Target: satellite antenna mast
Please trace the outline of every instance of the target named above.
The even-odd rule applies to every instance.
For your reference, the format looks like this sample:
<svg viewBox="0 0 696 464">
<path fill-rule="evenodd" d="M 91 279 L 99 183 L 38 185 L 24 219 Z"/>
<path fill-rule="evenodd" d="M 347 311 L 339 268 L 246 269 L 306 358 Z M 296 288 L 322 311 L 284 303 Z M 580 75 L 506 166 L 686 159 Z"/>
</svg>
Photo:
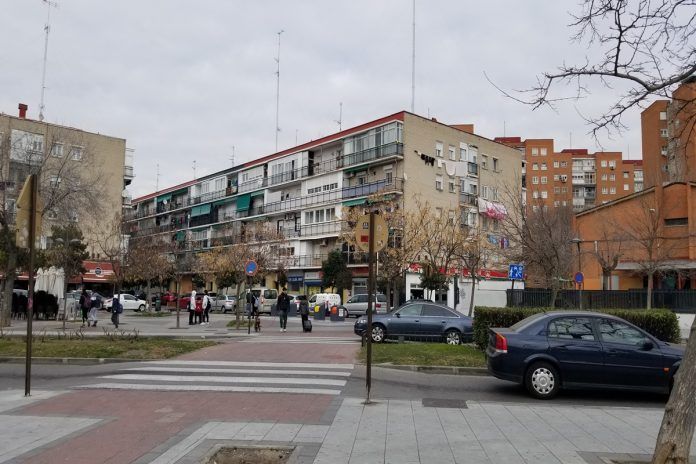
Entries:
<svg viewBox="0 0 696 464">
<path fill-rule="evenodd" d="M 232 149 L 232 154 L 230 158 L 229 158 L 231 162 L 231 167 L 234 167 L 235 163 L 235 147 L 233 144 Z"/>
<path fill-rule="evenodd" d="M 39 109 L 39 121 L 44 121 L 44 111 L 45 107 L 44 100 L 46 85 L 46 77 L 47 57 L 48 43 L 50 28 L 50 12 L 52 7 L 58 8 L 58 3 L 53 1 L 47 0 L 42 0 L 47 6 L 47 19 L 45 27 L 44 25 L 45 37 L 43 61 L 42 80 L 41 95 Z"/>
<path fill-rule="evenodd" d="M 415 114 L 415 70 L 416 48 L 416 0 L 413 0 L 413 11 L 412 34 L 412 78 L 411 101 L 411 112 Z"/>
<path fill-rule="evenodd" d="M 275 139 L 275 151 L 278 152 L 278 134 L 281 130 L 279 126 L 279 106 L 280 84 L 280 55 L 281 35 L 284 31 L 283 29 L 277 33 L 278 37 L 277 58 L 276 56 L 277 68 L 276 74 L 277 80 L 276 105 L 276 116 Z"/>
<path fill-rule="evenodd" d="M 196 160 L 194 160 L 193 163 L 193 175 L 195 181 L 196 178 Z"/>
<path fill-rule="evenodd" d="M 159 180 L 160 174 L 159 163 L 157 163 L 156 168 L 156 191 L 159 191 Z"/>
<path fill-rule="evenodd" d="M 339 116 L 338 120 L 335 120 L 339 127 L 339 133 L 342 129 L 342 102 L 340 102 L 339 105 Z"/>
</svg>

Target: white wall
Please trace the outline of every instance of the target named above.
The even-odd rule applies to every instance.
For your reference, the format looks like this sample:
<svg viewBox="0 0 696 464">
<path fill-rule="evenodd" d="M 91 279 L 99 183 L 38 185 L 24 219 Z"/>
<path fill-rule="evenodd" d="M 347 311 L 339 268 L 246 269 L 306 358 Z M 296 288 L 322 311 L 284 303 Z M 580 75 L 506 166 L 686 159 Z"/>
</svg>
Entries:
<svg viewBox="0 0 696 464">
<path fill-rule="evenodd" d="M 677 313 L 677 317 L 679 321 L 679 323 L 682 339 L 688 339 L 691 326 L 693 324 L 695 316 L 694 314 L 689 314 Z"/>
</svg>

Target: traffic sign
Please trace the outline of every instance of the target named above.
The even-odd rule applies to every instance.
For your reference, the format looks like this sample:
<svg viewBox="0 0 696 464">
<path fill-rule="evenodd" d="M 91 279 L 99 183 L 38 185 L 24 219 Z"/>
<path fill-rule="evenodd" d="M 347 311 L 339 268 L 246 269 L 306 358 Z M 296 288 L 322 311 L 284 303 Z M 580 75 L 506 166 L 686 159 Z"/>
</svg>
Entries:
<svg viewBox="0 0 696 464">
<path fill-rule="evenodd" d="M 574 275 L 574 281 L 578 284 L 579 284 L 583 283 L 584 279 L 584 276 L 582 272 L 576 272 Z"/>
<path fill-rule="evenodd" d="M 258 270 L 258 266 L 257 263 L 253 260 L 247 260 L 244 267 L 246 275 L 249 276 L 255 276 Z"/>
<path fill-rule="evenodd" d="M 388 237 L 388 227 L 386 221 L 382 215 L 374 214 L 374 251 L 377 252 L 382 250 L 387 245 Z M 370 215 L 368 214 L 364 214 L 358 220 L 355 229 L 355 240 L 357 245 L 362 251 L 367 252 L 369 251 L 369 227 Z"/>
<path fill-rule="evenodd" d="M 521 264 L 510 264 L 509 266 L 508 279 L 513 280 L 523 280 L 524 278 L 524 266 Z"/>
</svg>

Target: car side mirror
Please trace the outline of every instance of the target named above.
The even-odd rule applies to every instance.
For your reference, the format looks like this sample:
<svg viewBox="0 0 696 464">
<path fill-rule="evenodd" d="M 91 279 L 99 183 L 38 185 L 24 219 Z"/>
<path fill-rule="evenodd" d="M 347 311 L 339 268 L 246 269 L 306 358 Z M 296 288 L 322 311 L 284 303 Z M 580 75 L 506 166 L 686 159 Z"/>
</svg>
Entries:
<svg viewBox="0 0 696 464">
<path fill-rule="evenodd" d="M 653 343 L 650 341 L 646 341 L 640 345 L 640 349 L 644 351 L 649 351 L 653 349 L 654 347 Z"/>
</svg>

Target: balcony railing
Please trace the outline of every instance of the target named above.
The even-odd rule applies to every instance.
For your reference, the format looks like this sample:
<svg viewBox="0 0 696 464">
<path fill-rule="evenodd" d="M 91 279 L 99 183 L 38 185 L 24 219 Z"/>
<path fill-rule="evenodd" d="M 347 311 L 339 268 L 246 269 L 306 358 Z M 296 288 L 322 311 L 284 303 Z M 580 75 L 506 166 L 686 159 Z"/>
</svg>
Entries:
<svg viewBox="0 0 696 464">
<path fill-rule="evenodd" d="M 465 205 L 477 206 L 478 205 L 477 196 L 473 194 L 467 193 L 460 193 L 460 204 Z"/>
<path fill-rule="evenodd" d="M 472 162 L 468 162 L 468 174 L 473 175 L 478 175 L 478 166 L 477 164 Z"/>
<path fill-rule="evenodd" d="M 124 165 L 124 177 L 129 178 L 133 178 L 134 176 L 134 171 L 133 166 Z"/>
</svg>

